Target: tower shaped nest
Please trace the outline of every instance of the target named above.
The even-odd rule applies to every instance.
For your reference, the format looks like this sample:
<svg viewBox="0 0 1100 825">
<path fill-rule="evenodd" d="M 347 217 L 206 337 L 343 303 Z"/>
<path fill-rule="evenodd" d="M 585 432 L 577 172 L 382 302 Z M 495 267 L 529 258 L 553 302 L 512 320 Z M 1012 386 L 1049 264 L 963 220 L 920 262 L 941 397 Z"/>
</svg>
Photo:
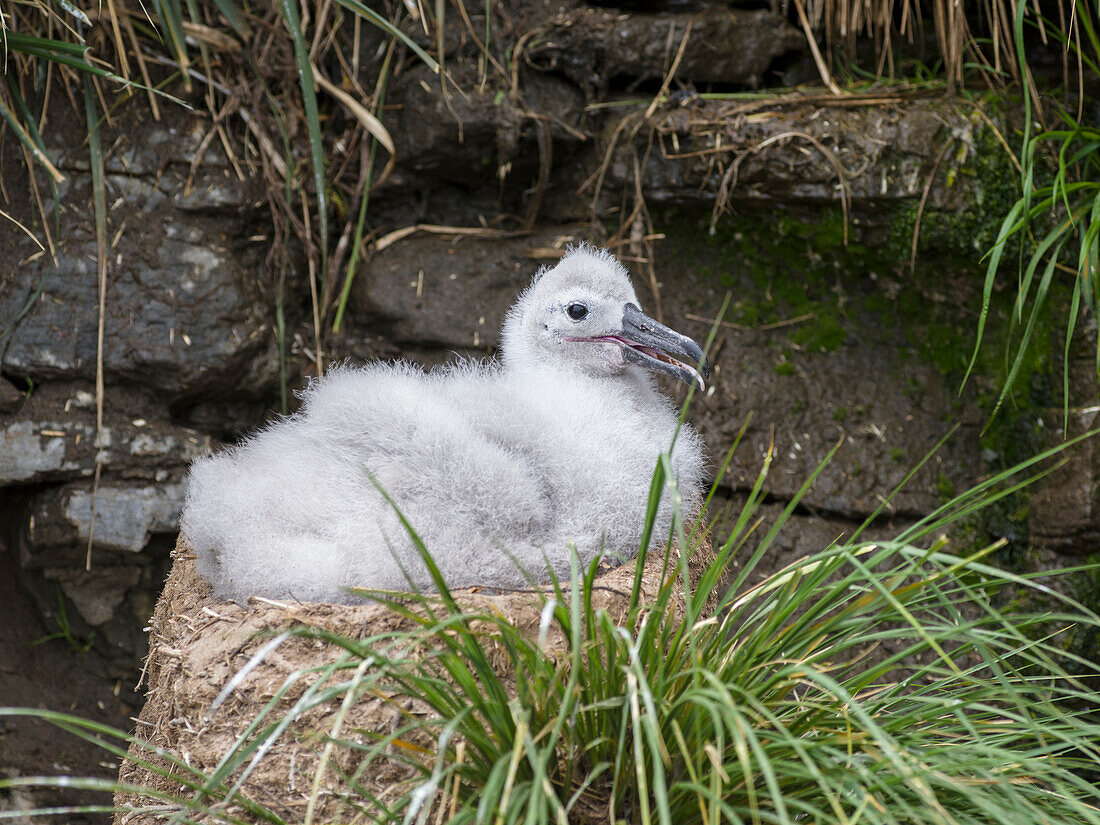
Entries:
<svg viewBox="0 0 1100 825">
<path fill-rule="evenodd" d="M 144 674 L 147 696 L 128 755 L 120 770 L 120 782 L 147 790 L 149 794 L 116 794 L 116 825 L 150 825 L 179 808 L 165 797 L 190 798 L 195 792 L 184 787 L 182 768 L 166 776 L 139 763 L 170 767 L 170 760 L 151 751 L 155 748 L 210 776 L 269 702 L 276 702 L 264 724 L 280 721 L 317 677 L 315 673 L 300 677 L 286 690 L 287 677 L 340 660 L 346 651 L 315 636 L 291 636 L 263 654 L 261 650 L 286 629 L 308 627 L 356 639 L 415 629 L 417 622 L 380 603 L 346 605 L 251 599 L 247 605 L 218 600 L 196 570 L 193 552 L 181 538 L 174 552 L 174 563 L 150 625 L 150 648 Z M 305 822 L 312 795 L 314 822 L 371 822 L 362 808 L 347 801 L 344 777 L 356 772 L 357 787 L 385 801 L 409 794 L 421 780 L 409 766 L 394 759 L 376 758 L 363 767 L 363 752 L 335 747 L 329 755 L 319 792 L 314 792 L 314 778 L 321 763 L 324 739 L 338 724 L 341 738 L 370 742 L 370 733 L 388 736 L 414 715 L 428 713 L 406 697 L 375 689 L 342 710 L 342 696 L 304 711 L 260 758 L 240 789 L 245 795 L 288 822 Z M 472 588 L 452 592 L 464 613 L 502 616 L 532 640 L 538 639 L 545 595 L 539 590 L 503 593 Z M 593 609 L 606 611 L 616 624 L 624 623 L 630 607 L 636 562 L 599 572 L 592 589 Z M 653 604 L 666 582 L 674 589 L 667 609 L 681 615 L 684 595 L 678 578 L 678 551 L 674 546 L 670 553 L 650 552 L 642 572 L 640 604 Z M 689 557 L 688 567 L 693 586 L 714 555 L 706 542 Z M 491 635 L 486 644 L 495 669 L 505 683 L 514 684 L 505 654 L 493 646 Z M 542 644 L 552 653 L 566 650 L 561 636 L 544 630 Z M 241 822 L 259 819 L 234 803 L 220 811 Z M 188 813 L 187 822 L 216 821 L 212 816 Z M 215 708 L 224 688 L 236 677 L 236 684 Z M 427 737 L 419 745 L 429 754 L 435 741 Z M 240 768 L 229 775 L 228 785 L 240 775 Z"/>
</svg>

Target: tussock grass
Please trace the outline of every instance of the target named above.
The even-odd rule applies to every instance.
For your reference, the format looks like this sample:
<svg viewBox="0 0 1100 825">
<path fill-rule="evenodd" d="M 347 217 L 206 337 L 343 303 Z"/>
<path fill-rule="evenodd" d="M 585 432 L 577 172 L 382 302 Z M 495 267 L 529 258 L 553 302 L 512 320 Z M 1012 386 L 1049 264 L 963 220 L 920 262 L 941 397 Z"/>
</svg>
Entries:
<svg viewBox="0 0 1100 825">
<path fill-rule="evenodd" d="M 313 745 L 321 757 L 305 822 L 322 794 L 337 794 L 357 815 L 381 822 L 874 823 L 1020 823 L 1100 823 L 1099 666 L 1066 650 L 1061 640 L 1070 628 L 1100 628 L 1100 618 L 1035 576 L 1016 576 L 986 563 L 995 545 L 956 556 L 940 533 L 956 520 L 1016 490 L 1053 456 L 1050 451 L 963 494 L 894 541 L 838 543 L 762 578 L 755 571 L 798 499 L 763 536 L 756 509 L 764 494 L 769 458 L 714 562 L 692 578 L 683 559 L 670 561 L 676 574 L 651 603 L 640 599 L 637 581 L 629 611 L 618 619 L 592 605 L 596 566 L 574 570 L 545 594 L 538 633 L 526 635 L 495 611 L 465 612 L 439 579 L 439 595 L 373 594 L 408 621 L 402 628 L 357 640 L 312 627 L 292 628 L 260 648 L 237 680 L 294 634 L 322 640 L 344 651 L 338 660 L 292 673 L 212 772 L 203 774 L 174 754 L 159 752 L 149 769 L 176 777 L 181 794 L 147 794 L 154 809 L 173 821 L 283 822 L 273 809 L 244 794 L 248 776 L 272 750 L 295 742 L 294 721 L 311 708 L 328 708 L 329 732 Z M 128 735 L 61 714 L 7 708 L 2 715 L 36 715 L 123 756 Z M 346 730 L 344 721 L 351 706 L 385 695 L 399 722 L 381 731 Z M 397 761 L 412 774 L 402 793 L 379 793 L 369 778 L 378 765 Z M 71 778 L 24 777 L 0 781 L 0 788 L 48 784 L 137 792 L 141 789 Z M 654 476 L 654 499 L 669 494 L 663 462 Z M 1021 592 L 1043 596 L 1041 611 L 1022 610 Z M 673 537 L 690 544 L 696 531 L 677 518 Z"/>
</svg>

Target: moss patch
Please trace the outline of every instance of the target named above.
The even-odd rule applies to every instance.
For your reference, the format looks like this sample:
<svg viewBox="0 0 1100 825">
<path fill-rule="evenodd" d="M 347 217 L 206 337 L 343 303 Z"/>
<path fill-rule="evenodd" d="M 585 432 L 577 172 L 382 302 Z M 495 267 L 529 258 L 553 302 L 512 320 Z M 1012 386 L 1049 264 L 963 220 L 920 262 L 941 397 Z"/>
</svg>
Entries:
<svg viewBox="0 0 1100 825">
<path fill-rule="evenodd" d="M 882 225 L 851 224 L 849 245 L 843 244 L 843 216 L 837 208 L 737 215 L 720 222 L 714 235 L 708 234 L 709 212 L 671 209 L 657 216 L 657 228 L 669 237 L 661 253 L 678 268 L 694 270 L 713 282 L 716 292 L 729 290 L 733 297 L 726 321 L 767 331 L 767 339 L 777 350 L 771 369 L 779 376 L 793 375 L 812 358 L 847 346 L 881 347 L 895 370 L 910 359 L 932 367 L 952 390 L 960 385 L 973 351 L 985 271 L 975 251 L 958 247 L 921 256 L 913 273 L 909 271 L 908 246 L 900 257 L 896 246 L 874 240 Z M 1062 316 L 1055 312 L 1040 322 L 1010 399 L 980 441 L 989 471 L 997 472 L 1037 453 L 1044 437 L 1037 427 L 1038 410 L 1060 404 L 1056 343 Z M 1014 293 L 1008 288 L 995 290 L 985 337 L 964 399 L 955 402 L 959 417 L 968 403 L 984 418 L 992 412 L 1006 370 L 1007 334 Z M 1013 546 L 1006 554 L 1026 552 L 1026 520 L 1015 520 L 1015 514 L 1028 506 L 1026 490 L 976 519 L 970 537 L 956 536 L 956 551 L 987 546 L 994 536 L 1010 536 Z M 902 390 L 917 403 L 927 390 L 922 381 L 912 376 Z M 937 492 L 946 501 L 955 495 L 954 483 L 944 475 L 937 483 Z M 837 409 L 831 414 L 836 422 L 848 421 L 856 411 Z M 894 451 L 888 460 L 904 464 L 916 458 Z"/>
<path fill-rule="evenodd" d="M 1008 156 L 996 134 L 975 113 L 972 118 L 973 130 L 969 137 L 957 139 L 938 169 L 937 182 L 945 187 L 949 198 L 957 191 L 961 208 L 940 208 L 929 205 L 920 215 L 917 256 L 956 256 L 980 258 L 992 247 L 998 236 L 1001 223 L 1020 195 L 1020 174 Z M 909 202 L 897 208 L 891 220 L 891 244 L 908 259 L 919 210 L 918 202 Z M 993 117 L 998 119 L 996 109 L 1009 103 L 1001 96 L 989 94 L 979 103 Z M 1010 133 L 1004 136 L 1012 144 L 1018 144 L 1017 136 Z"/>
<path fill-rule="evenodd" d="M 840 210 L 826 209 L 814 215 L 795 215 L 791 213 L 745 217 L 721 222 L 713 235 L 706 231 L 709 216 L 700 211 L 668 210 L 658 217 L 658 226 L 668 235 L 676 256 L 689 262 L 698 261 L 696 272 L 734 294 L 727 321 L 751 327 L 788 325 L 788 339 L 802 349 L 817 352 L 833 352 L 845 344 L 849 334 L 850 320 L 844 306 L 841 273 L 867 252 L 858 244 L 843 245 L 844 225 Z M 691 247 L 683 241 L 701 239 L 701 245 Z"/>
<path fill-rule="evenodd" d="M 820 354 L 834 352 L 849 343 L 885 346 L 904 360 L 914 358 L 933 367 L 952 384 L 959 385 L 973 353 L 984 275 L 980 254 L 965 245 L 940 246 L 919 257 L 915 271 L 910 272 L 908 249 L 882 240 L 882 226 L 898 226 L 899 215 L 879 217 L 869 229 L 857 222 L 849 224 L 849 243 L 844 245 L 844 218 L 839 208 L 738 214 L 720 222 L 714 235 L 708 232 L 709 211 L 668 209 L 655 215 L 657 228 L 669 237 L 661 251 L 679 267 L 692 270 L 733 295 L 726 321 L 751 328 L 768 330 L 779 347 Z M 1062 316 L 1056 311 L 1039 320 L 1008 406 L 1018 410 L 1058 405 L 1055 350 Z M 973 371 L 975 385 L 982 385 L 976 402 L 987 413 L 991 412 L 1013 352 L 1008 337 L 1014 279 L 1006 277 L 994 292 L 986 334 Z M 1054 288 L 1052 302 L 1068 303 L 1069 290 Z"/>
</svg>

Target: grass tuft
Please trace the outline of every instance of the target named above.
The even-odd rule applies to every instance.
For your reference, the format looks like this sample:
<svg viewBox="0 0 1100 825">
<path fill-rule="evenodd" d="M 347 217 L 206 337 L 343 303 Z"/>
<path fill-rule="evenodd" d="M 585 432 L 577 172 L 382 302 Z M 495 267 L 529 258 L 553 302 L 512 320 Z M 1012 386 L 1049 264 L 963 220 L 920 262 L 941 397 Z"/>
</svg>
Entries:
<svg viewBox="0 0 1100 825">
<path fill-rule="evenodd" d="M 1100 309 L 1100 133 L 1100 129 L 1082 121 L 1080 109 L 1076 114 L 1057 100 L 1051 102 L 1059 126 L 1045 129 L 1029 94 L 1024 96 L 1025 115 L 1021 151 L 1021 195 L 1005 217 L 994 245 L 989 252 L 976 343 L 963 383 L 973 370 L 983 339 L 992 296 L 1005 266 L 1005 255 L 1014 247 L 1019 251 L 1015 269 L 1015 299 L 1006 354 L 1006 376 L 989 421 L 994 419 L 1011 392 L 1032 344 L 1038 321 L 1050 311 L 1065 315 L 1063 382 L 1064 425 L 1066 429 L 1071 405 L 1070 352 L 1082 309 L 1095 317 Z M 1031 21 L 1025 0 L 1016 0 L 1015 33 L 1021 72 L 1027 68 L 1024 53 L 1025 27 L 1042 24 L 1076 58 L 1084 73 L 1100 75 L 1100 35 L 1096 10 L 1088 4 L 1075 4 L 1071 31 L 1042 19 Z M 1053 306 L 1058 284 L 1068 285 L 1069 307 Z M 1100 340 L 1096 344 L 1095 372 L 1100 372 Z M 1083 89 L 1085 75 L 1078 77 Z"/>
</svg>

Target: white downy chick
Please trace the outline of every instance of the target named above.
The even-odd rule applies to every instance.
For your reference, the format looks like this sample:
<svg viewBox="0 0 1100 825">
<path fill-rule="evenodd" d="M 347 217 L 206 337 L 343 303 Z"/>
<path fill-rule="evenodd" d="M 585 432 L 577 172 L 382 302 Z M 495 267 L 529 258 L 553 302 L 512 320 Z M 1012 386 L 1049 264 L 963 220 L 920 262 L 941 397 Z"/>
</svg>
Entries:
<svg viewBox="0 0 1100 825">
<path fill-rule="evenodd" d="M 426 545 L 449 586 L 521 587 L 548 579 L 548 568 L 568 576 L 571 542 L 585 564 L 601 551 L 613 559 L 627 560 L 638 553 L 652 477 L 659 455 L 673 443 L 679 412 L 657 389 L 652 373 L 666 373 L 702 388 L 707 367 L 698 344 L 642 314 L 625 268 L 609 253 L 582 246 L 536 277 L 509 312 L 503 328 L 502 363 L 463 362 L 427 373 L 406 363 L 335 369 L 306 390 L 301 410 L 234 447 L 193 464 L 181 529 L 197 556 L 199 570 L 220 596 L 240 599 L 252 595 L 313 601 L 354 602 L 347 588 L 433 589 L 432 581 L 404 525 L 377 487 L 388 493 Z M 676 438 L 672 462 L 688 518 L 698 510 L 704 466 L 702 439 L 686 424 Z M 669 533 L 672 507 L 665 494 L 653 533 L 660 540 Z"/>
</svg>

